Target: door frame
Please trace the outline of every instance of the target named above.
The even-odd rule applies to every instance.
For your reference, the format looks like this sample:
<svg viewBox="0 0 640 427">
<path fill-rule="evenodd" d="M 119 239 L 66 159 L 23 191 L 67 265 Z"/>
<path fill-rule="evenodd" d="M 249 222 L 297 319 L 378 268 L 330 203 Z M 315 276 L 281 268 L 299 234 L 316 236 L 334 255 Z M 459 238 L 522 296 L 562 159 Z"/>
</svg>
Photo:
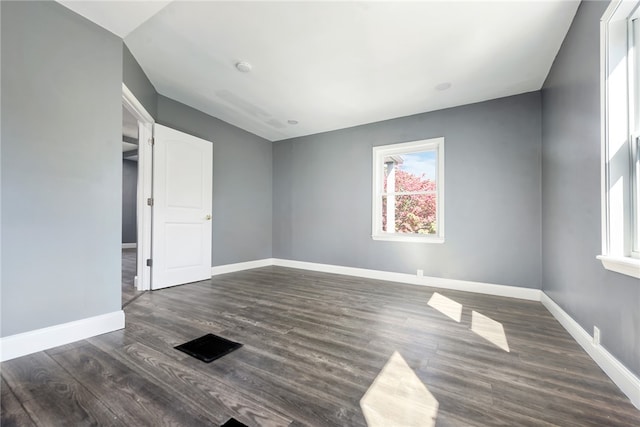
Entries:
<svg viewBox="0 0 640 427">
<path fill-rule="evenodd" d="M 138 141 L 138 169 L 137 192 L 137 260 L 136 275 L 134 281 L 137 291 L 151 290 L 151 270 L 146 264 L 146 260 L 151 258 L 151 246 L 152 208 L 146 203 L 152 196 L 153 139 L 153 129 L 154 119 L 124 83 L 122 83 L 122 104 L 138 121 L 139 136 Z"/>
</svg>

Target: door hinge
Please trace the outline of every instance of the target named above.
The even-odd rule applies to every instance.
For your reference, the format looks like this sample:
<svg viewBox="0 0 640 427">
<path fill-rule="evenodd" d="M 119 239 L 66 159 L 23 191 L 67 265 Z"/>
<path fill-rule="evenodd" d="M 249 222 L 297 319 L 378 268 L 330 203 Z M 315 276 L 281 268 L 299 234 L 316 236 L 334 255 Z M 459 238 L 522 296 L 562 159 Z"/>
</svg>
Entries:
<svg viewBox="0 0 640 427">
<path fill-rule="evenodd" d="M 152 267 L 152 259 L 147 259 L 146 262 L 146 266 L 151 267 Z"/>
<path fill-rule="evenodd" d="M 153 206 L 154 204 L 154 199 L 152 198 L 148 198 L 147 201 L 147 205 L 149 206 Z"/>
</svg>

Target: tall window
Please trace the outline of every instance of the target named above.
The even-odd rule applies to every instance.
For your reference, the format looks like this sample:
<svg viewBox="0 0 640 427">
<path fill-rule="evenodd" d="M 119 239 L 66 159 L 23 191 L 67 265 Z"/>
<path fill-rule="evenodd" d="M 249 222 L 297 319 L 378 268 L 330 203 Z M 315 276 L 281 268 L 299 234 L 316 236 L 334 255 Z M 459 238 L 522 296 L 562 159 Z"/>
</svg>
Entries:
<svg viewBox="0 0 640 427">
<path fill-rule="evenodd" d="M 416 241 L 440 243 L 444 241 L 444 137 L 425 140 L 373 147 L 373 190 L 372 237 L 377 240 Z"/>
<path fill-rule="evenodd" d="M 613 0 L 601 20 L 601 41 L 602 51 L 601 74 L 603 79 L 601 83 L 602 93 L 602 210 L 603 227 L 602 240 L 602 255 L 598 256 L 606 269 L 640 278 L 640 83 L 640 1 L 627 1 Z"/>
<path fill-rule="evenodd" d="M 630 116 L 630 130 L 632 169 L 633 209 L 634 227 L 634 234 L 632 254 L 634 258 L 640 259 L 640 5 L 638 5 L 629 22 L 629 26 L 632 60 L 630 64 L 630 83 L 631 87 L 630 96 L 631 103 L 630 108 L 631 112 Z"/>
</svg>

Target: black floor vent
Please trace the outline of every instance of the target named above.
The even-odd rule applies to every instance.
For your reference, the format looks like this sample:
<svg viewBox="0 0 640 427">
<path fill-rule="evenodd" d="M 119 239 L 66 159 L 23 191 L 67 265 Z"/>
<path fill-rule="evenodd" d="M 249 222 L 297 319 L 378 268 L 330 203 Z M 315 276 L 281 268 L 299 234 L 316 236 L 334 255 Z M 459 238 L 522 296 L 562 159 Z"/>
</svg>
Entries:
<svg viewBox="0 0 640 427">
<path fill-rule="evenodd" d="M 174 348 L 192 356 L 207 363 L 209 363 L 223 356 L 228 354 L 242 346 L 243 345 L 212 334 L 208 334 L 201 337 L 175 347 Z"/>
<path fill-rule="evenodd" d="M 232 418 L 228 420 L 220 427 L 249 427 L 244 424 L 238 421 L 234 418 Z"/>
</svg>

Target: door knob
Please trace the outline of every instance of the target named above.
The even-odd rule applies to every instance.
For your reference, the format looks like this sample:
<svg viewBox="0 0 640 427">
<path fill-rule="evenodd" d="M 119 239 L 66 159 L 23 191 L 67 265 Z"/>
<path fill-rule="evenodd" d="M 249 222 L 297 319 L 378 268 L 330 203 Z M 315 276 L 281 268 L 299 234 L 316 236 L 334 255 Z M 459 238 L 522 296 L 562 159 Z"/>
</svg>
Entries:
<svg viewBox="0 0 640 427">
<path fill-rule="evenodd" d="M 211 220 L 212 218 L 213 217 L 209 214 L 207 214 L 205 218 L 207 220 Z"/>
</svg>

